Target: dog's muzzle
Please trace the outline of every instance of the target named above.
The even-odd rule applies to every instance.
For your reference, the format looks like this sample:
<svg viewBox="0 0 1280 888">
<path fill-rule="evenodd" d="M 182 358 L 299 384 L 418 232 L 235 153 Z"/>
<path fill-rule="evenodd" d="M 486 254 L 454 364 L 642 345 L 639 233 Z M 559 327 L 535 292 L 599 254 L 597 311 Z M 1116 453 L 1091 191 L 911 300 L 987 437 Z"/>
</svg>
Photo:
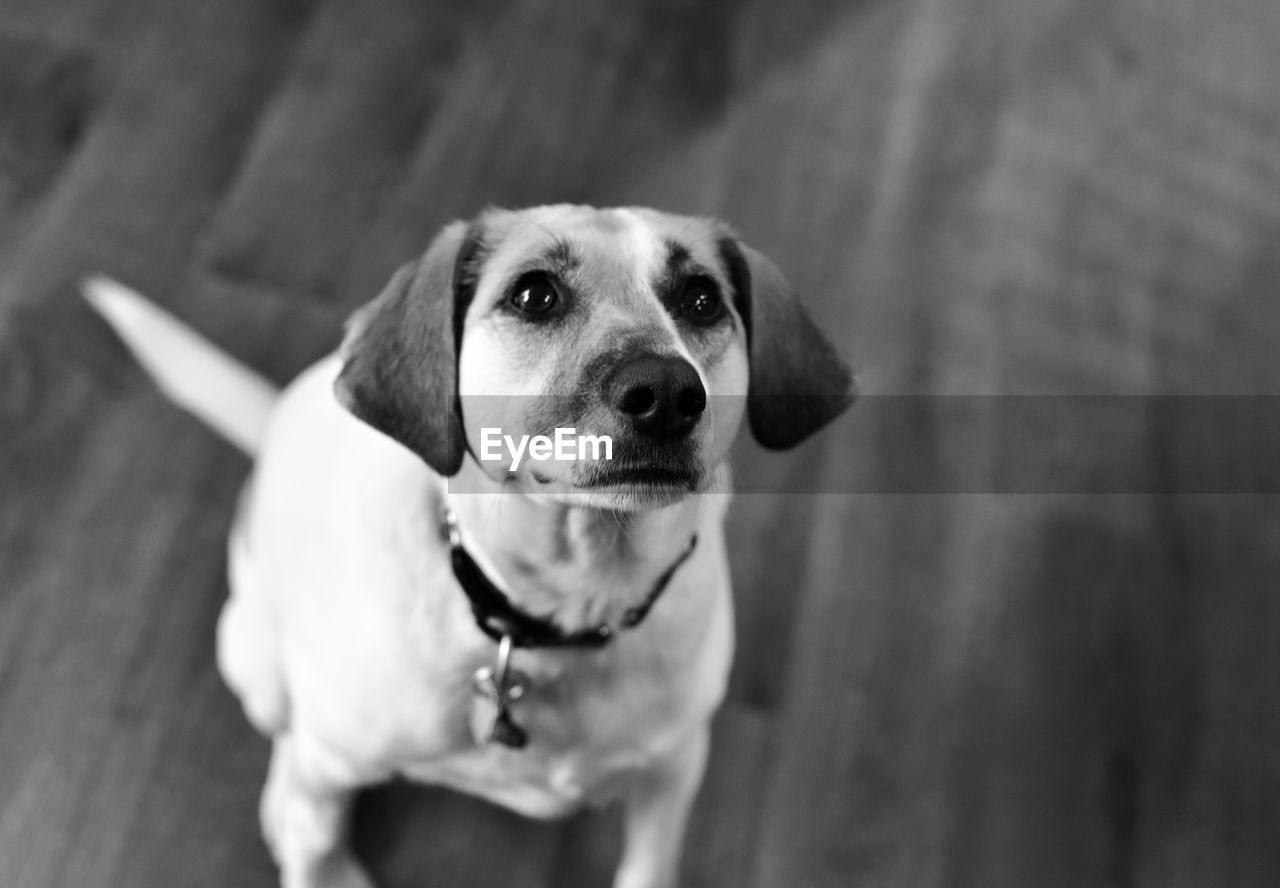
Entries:
<svg viewBox="0 0 1280 888">
<path fill-rule="evenodd" d="M 612 409 L 623 415 L 637 434 L 660 443 L 684 438 L 695 427 L 707 404 L 706 392 L 694 367 L 683 358 L 649 353 L 636 357 L 618 367 L 605 381 L 605 399 Z"/>
</svg>

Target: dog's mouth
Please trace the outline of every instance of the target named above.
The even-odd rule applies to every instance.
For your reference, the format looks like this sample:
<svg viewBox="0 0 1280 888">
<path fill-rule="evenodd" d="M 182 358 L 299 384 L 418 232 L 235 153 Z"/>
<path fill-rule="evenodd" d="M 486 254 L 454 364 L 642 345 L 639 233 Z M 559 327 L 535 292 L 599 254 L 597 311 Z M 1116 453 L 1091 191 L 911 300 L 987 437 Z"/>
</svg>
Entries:
<svg viewBox="0 0 1280 888">
<path fill-rule="evenodd" d="M 698 476 L 696 472 L 653 466 L 635 466 L 633 467 L 609 467 L 595 472 L 579 486 L 585 489 L 618 488 L 640 488 L 644 489 L 665 488 L 685 489 L 692 492 L 697 489 Z"/>
<path fill-rule="evenodd" d="M 647 492 L 696 492 L 702 475 L 693 469 L 646 465 L 632 465 L 616 466 L 609 465 L 595 468 L 573 482 L 573 487 L 578 491 Z M 552 483 L 554 479 L 535 471 L 532 476 L 540 484 Z"/>
</svg>

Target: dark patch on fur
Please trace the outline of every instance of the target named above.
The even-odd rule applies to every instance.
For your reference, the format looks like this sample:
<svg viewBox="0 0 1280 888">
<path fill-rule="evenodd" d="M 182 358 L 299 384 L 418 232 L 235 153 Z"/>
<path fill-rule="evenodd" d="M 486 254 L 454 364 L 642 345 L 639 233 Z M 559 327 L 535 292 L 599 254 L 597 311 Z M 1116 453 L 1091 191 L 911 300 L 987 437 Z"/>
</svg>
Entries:
<svg viewBox="0 0 1280 888">
<path fill-rule="evenodd" d="M 697 270 L 689 248 L 673 239 L 666 239 L 667 255 L 664 265 L 653 282 L 654 292 L 669 314 L 679 320 L 679 300 L 684 282 L 690 274 Z"/>
<path fill-rule="evenodd" d="M 564 277 L 580 266 L 581 261 L 570 242 L 563 238 L 557 237 L 554 244 L 544 253 L 544 259 L 559 276 Z"/>
<path fill-rule="evenodd" d="M 672 238 L 668 238 L 665 242 L 667 249 L 667 257 L 663 268 L 653 283 L 655 293 L 666 310 L 677 322 L 685 333 L 703 343 L 719 329 L 719 324 L 710 326 L 692 323 L 682 315 L 681 301 L 686 281 L 693 276 L 704 277 L 720 290 L 720 285 L 715 274 L 695 259 L 690 248 Z"/>
<path fill-rule="evenodd" d="M 454 262 L 452 283 L 453 301 L 452 309 L 455 355 L 455 390 L 456 386 L 456 357 L 459 352 L 462 334 L 468 309 L 474 298 L 480 275 L 480 270 L 488 256 L 489 250 L 483 239 L 483 225 L 478 222 L 472 222 L 468 226 L 465 236 Z"/>
<path fill-rule="evenodd" d="M 732 297 L 734 304 L 743 322 L 749 346 L 751 338 L 751 322 L 750 273 L 745 259 L 736 239 L 730 236 L 725 236 L 718 239 L 717 250 L 719 257 L 724 265 L 730 284 L 733 289 Z"/>
<path fill-rule="evenodd" d="M 688 247 L 673 239 L 667 239 L 666 244 L 668 253 L 666 265 L 671 274 L 679 274 L 691 260 L 691 253 Z"/>
</svg>

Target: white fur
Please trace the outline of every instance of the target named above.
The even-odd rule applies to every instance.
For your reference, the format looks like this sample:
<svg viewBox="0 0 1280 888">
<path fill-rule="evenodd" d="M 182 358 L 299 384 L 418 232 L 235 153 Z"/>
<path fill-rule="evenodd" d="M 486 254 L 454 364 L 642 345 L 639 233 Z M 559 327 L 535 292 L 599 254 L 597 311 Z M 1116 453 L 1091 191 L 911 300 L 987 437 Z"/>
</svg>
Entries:
<svg viewBox="0 0 1280 888">
<path fill-rule="evenodd" d="M 626 841 L 614 888 L 668 888 L 675 882 L 684 825 L 704 768 L 710 718 L 724 695 L 733 645 L 729 572 L 721 528 L 728 495 L 727 448 L 741 420 L 741 407 L 705 422 L 706 491 L 645 508 L 604 512 L 569 494 L 450 493 L 448 489 L 497 490 L 469 458 L 457 479 L 443 479 L 408 450 L 359 421 L 339 405 L 332 391 L 340 360 L 332 355 L 304 373 L 279 396 L 238 382 L 251 414 L 238 442 L 259 456 L 231 538 L 231 594 L 218 626 L 218 663 L 255 726 L 274 739 L 272 763 L 262 802 L 263 828 L 287 886 L 367 886 L 367 878 L 344 848 L 350 801 L 358 787 L 398 774 L 466 790 L 535 817 L 563 814 L 584 803 L 618 799 L 626 808 Z M 696 533 L 698 544 L 642 625 L 622 632 L 602 650 L 517 650 L 513 664 L 531 679 L 531 690 L 515 707 L 532 740 L 525 750 L 474 744 L 467 731 L 472 675 L 494 659 L 495 643 L 480 631 L 452 575 L 440 517 L 447 501 L 457 514 L 464 543 L 483 567 L 525 607 L 573 624 L 613 621 L 643 597 Z M 493 296 L 486 276 L 465 329 L 459 386 L 464 395 L 535 393 L 558 383 L 554 355 L 531 376 L 527 367 L 508 367 L 502 328 L 482 314 Z M 650 218 L 626 212 L 618 254 L 635 272 L 592 333 L 607 337 L 621 325 L 649 324 L 690 361 L 694 355 L 646 285 L 661 258 L 659 234 Z M 730 354 L 713 372 L 694 361 L 710 395 L 746 394 L 745 336 L 736 317 Z M 171 345 L 157 374 L 182 377 L 189 355 L 208 355 L 208 345 L 151 324 L 148 331 Z M 155 350 L 136 336 L 135 320 L 150 313 L 135 297 L 133 321 L 95 300 L 140 352 Z M 550 207 L 538 223 L 573 231 L 574 214 Z M 222 407 L 202 413 L 224 431 L 242 421 Z M 497 250 L 489 270 L 519 259 L 520 241 L 513 237 L 515 254 Z M 520 581 L 520 562 L 539 565 L 535 581 Z"/>
</svg>

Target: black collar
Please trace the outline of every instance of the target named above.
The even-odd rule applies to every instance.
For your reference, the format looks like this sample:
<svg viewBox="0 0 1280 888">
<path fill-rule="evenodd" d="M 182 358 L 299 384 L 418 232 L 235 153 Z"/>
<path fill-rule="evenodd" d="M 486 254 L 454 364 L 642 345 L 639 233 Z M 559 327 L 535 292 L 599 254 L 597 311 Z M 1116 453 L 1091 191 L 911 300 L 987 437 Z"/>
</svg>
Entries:
<svg viewBox="0 0 1280 888">
<path fill-rule="evenodd" d="M 455 518 L 447 506 L 444 515 L 444 524 L 450 547 L 453 574 L 470 601 L 477 626 L 491 638 L 499 642 L 505 637 L 510 638 L 513 645 L 520 648 L 601 648 L 612 640 L 616 630 L 606 623 L 572 632 L 566 632 L 549 619 L 533 615 L 519 609 L 498 586 L 492 582 L 462 545 Z M 627 629 L 640 625 L 665 590 L 674 574 L 693 552 L 697 539 L 695 534 L 678 558 L 658 579 L 654 587 L 642 602 L 626 611 L 619 628 Z"/>
</svg>

